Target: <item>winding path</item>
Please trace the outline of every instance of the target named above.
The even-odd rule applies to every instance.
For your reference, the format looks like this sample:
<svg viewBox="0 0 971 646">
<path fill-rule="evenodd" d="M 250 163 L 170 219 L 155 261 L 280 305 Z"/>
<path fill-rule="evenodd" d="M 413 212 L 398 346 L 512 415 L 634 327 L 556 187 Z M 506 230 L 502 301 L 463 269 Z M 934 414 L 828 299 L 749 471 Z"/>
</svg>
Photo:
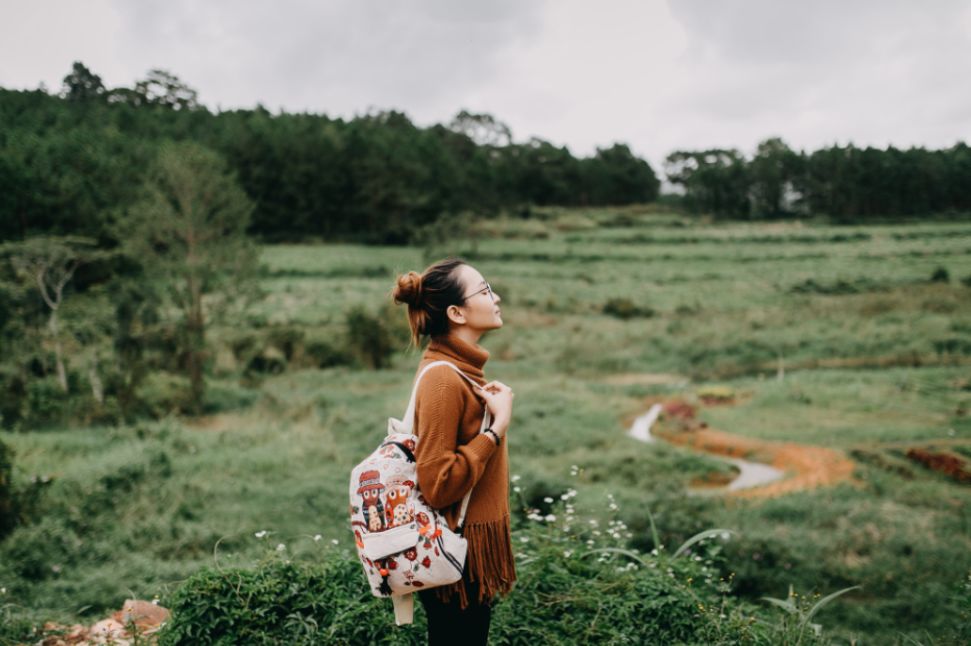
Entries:
<svg viewBox="0 0 971 646">
<path fill-rule="evenodd" d="M 773 442 L 744 437 L 701 426 L 682 432 L 651 432 L 652 427 L 663 411 L 663 406 L 657 402 L 644 414 L 635 419 L 628 433 L 633 438 L 646 442 L 652 442 L 659 437 L 670 443 L 686 446 L 732 463 L 739 468 L 741 474 L 726 486 L 714 488 L 708 487 L 695 489 L 707 493 L 724 493 L 740 497 L 770 497 L 851 480 L 855 464 L 843 452 L 823 447 L 786 442 Z"/>
</svg>

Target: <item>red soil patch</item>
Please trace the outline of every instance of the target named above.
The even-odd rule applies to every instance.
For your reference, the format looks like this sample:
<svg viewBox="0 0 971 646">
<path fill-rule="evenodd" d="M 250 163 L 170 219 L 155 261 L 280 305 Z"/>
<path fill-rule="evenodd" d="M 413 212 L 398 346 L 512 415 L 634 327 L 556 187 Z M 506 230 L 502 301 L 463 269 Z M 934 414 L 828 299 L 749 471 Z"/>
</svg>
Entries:
<svg viewBox="0 0 971 646">
<path fill-rule="evenodd" d="M 663 404 L 663 413 L 666 418 L 676 418 L 684 420 L 693 420 L 696 414 L 696 410 L 694 406 L 682 399 L 668 401 Z"/>
<path fill-rule="evenodd" d="M 960 483 L 966 484 L 971 483 L 971 471 L 966 460 L 951 453 L 937 453 L 919 448 L 911 448 L 906 452 L 907 457 L 935 471 L 948 476 Z"/>
</svg>

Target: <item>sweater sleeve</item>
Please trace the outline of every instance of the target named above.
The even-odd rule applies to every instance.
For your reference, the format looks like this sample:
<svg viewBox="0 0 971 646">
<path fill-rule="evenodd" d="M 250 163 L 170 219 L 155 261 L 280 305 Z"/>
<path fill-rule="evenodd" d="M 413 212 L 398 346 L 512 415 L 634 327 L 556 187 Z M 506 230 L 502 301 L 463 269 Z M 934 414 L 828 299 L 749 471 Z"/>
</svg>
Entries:
<svg viewBox="0 0 971 646">
<path fill-rule="evenodd" d="M 488 434 L 478 435 L 465 445 L 457 446 L 458 437 L 466 405 L 463 385 L 458 380 L 463 379 L 447 366 L 436 366 L 424 374 L 417 393 L 415 428 L 419 439 L 415 452 L 419 488 L 430 505 L 437 509 L 449 507 L 462 499 L 477 483 L 497 445 Z"/>
</svg>

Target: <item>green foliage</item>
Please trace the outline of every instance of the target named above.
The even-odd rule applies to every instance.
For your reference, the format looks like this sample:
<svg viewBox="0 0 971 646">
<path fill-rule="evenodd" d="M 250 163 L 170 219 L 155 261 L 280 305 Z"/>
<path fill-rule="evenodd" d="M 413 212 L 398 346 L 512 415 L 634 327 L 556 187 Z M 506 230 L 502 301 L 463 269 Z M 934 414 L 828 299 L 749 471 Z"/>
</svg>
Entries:
<svg viewBox="0 0 971 646">
<path fill-rule="evenodd" d="M 508 128 L 489 115 L 460 112 L 450 124 L 419 127 L 400 111 L 373 111 L 346 121 L 313 114 L 271 114 L 265 108 L 211 113 L 199 103 L 197 92 L 168 71 L 153 69 L 131 87 L 106 88 L 98 75 L 76 61 L 59 97 L 41 91 L 23 92 L 0 90 L 0 120 L 5 126 L 5 155 L 0 165 L 0 235 L 22 236 L 43 232 L 72 232 L 120 242 L 114 225 L 138 198 L 137 189 L 160 145 L 169 140 L 192 141 L 224 156 L 255 205 L 250 231 L 272 242 L 313 238 L 385 244 L 422 243 L 422 230 L 439 218 L 470 212 L 482 217 L 539 204 L 612 204 L 648 201 L 657 196 L 659 180 L 647 162 L 635 156 L 624 143 L 597 150 L 594 156 L 579 160 L 566 149 L 541 140 L 515 143 Z"/>
<path fill-rule="evenodd" d="M 345 325 L 347 344 L 350 349 L 365 366 L 374 369 L 389 367 L 394 345 L 389 326 L 384 317 L 370 313 L 365 307 L 354 307 L 345 314 Z"/>
<path fill-rule="evenodd" d="M 13 480 L 13 460 L 14 454 L 12 449 L 0 438 L 0 539 L 7 535 L 18 522 L 19 510 L 15 495 Z"/>
<path fill-rule="evenodd" d="M 617 297 L 606 300 L 602 308 L 603 313 L 609 315 L 625 320 L 637 317 L 643 317 L 648 318 L 655 315 L 655 311 L 648 307 L 640 307 L 634 304 L 631 299 L 623 297 Z"/>
<path fill-rule="evenodd" d="M 860 586 L 851 586 L 829 594 L 822 598 L 817 600 L 800 599 L 798 594 L 794 592 L 790 584 L 788 598 L 782 599 L 763 597 L 763 600 L 779 608 L 786 613 L 783 621 L 773 630 L 774 643 L 783 643 L 798 646 L 802 644 L 817 642 L 822 633 L 822 626 L 811 621 L 817 613 L 840 596 L 853 590 L 860 589 Z"/>
<path fill-rule="evenodd" d="M 526 503 L 560 518 L 553 499 L 574 482 L 563 474 L 575 463 L 577 488 L 592 505 L 603 536 L 611 524 L 603 494 L 613 492 L 631 536 L 626 542 L 594 545 L 636 552 L 643 559 L 660 544 L 675 547 L 706 527 L 737 527 L 739 538 L 695 545 L 688 557 L 733 584 L 729 604 L 762 606 L 750 611 L 778 625 L 784 615 L 758 598 L 783 595 L 790 584 L 808 597 L 861 583 L 867 592 L 829 605 L 816 617 L 838 641 L 946 640 L 962 628 L 969 514 L 956 484 L 908 462 L 901 447 L 949 438 L 955 453 L 967 456 L 969 388 L 964 351 L 970 302 L 964 285 L 927 282 L 936 266 L 946 266 L 953 277 L 969 275 L 966 223 L 846 227 L 798 222 L 701 224 L 676 214 L 634 209 L 583 210 L 531 209 L 529 219 L 505 219 L 502 232 L 477 234 L 482 272 L 503 295 L 514 293 L 505 328 L 482 339 L 492 354 L 487 372 L 517 389 L 515 426 L 510 433 L 510 466 L 530 485 Z M 421 266 L 421 248 L 303 244 L 263 248 L 265 300 L 245 316 L 212 325 L 210 346 L 228 356 L 239 338 L 246 350 L 212 369 L 203 409 L 216 415 L 109 427 L 82 427 L 84 416 L 61 428 L 3 435 L 17 453 L 18 483 L 52 482 L 37 488 L 34 509 L 0 547 L 0 585 L 18 605 L 9 617 L 82 622 L 117 608 L 130 589 L 143 599 L 164 593 L 211 562 L 214 544 L 240 551 L 240 562 L 218 558 L 222 568 L 252 563 L 260 554 L 245 538 L 265 526 L 279 531 L 281 541 L 319 532 L 344 540 L 347 466 L 372 449 L 384 417 L 402 413 L 417 356 L 394 352 L 389 368 L 371 371 L 356 360 L 316 370 L 308 348 L 320 341 L 322 358 L 350 351 L 344 337 L 345 313 L 358 304 L 386 322 L 396 340 L 401 308 L 390 318 L 371 308 L 387 299 L 390 273 Z M 697 406 L 697 420 L 718 429 L 756 438 L 821 445 L 881 458 L 857 461 L 858 487 L 839 486 L 753 501 L 694 494 L 694 479 L 731 476 L 731 467 L 682 447 L 632 442 L 623 431 L 656 398 L 702 395 L 697 379 L 707 373 L 736 393 L 732 404 Z M 51 352 L 39 350 L 46 308 L 0 269 L 0 316 L 5 356 L 1 399 L 20 411 L 27 382 L 52 377 Z M 143 338 L 147 376 L 136 391 L 158 402 L 188 389 L 180 375 L 170 309 L 162 301 L 161 324 L 136 314 L 130 332 Z M 115 286 L 79 280 L 65 316 L 90 350 L 111 352 Z M 604 301 L 648 292 L 655 316 L 628 322 L 601 314 Z M 272 336 L 287 365 L 283 372 L 248 378 L 242 357 L 263 349 Z M 837 295 L 788 289 L 809 279 L 827 287 L 866 276 L 859 290 Z M 531 513 L 513 508 L 517 551 L 540 540 L 518 541 Z M 148 455 L 169 455 L 171 476 L 148 468 Z M 42 578 L 27 579 L 13 571 L 20 554 Z M 615 568 L 635 560 L 618 552 L 600 552 Z M 619 212 L 629 226 L 602 226 Z M 107 400 L 115 393 L 103 359 Z M 177 402 L 157 407 L 159 416 L 180 408 Z M 770 628 L 756 621 L 750 642 Z M 544 239 L 528 233 L 538 224 L 548 233 Z M 87 376 L 73 370 L 72 389 Z M 572 374 L 558 368 L 566 356 Z"/>
<path fill-rule="evenodd" d="M 930 278 L 930 282 L 937 282 L 948 283 L 950 280 L 950 276 L 948 270 L 944 267 L 939 267 L 935 269 Z"/>
<path fill-rule="evenodd" d="M 623 546 L 629 534 L 622 521 L 612 520 L 603 532 L 577 516 L 572 500 L 578 493 L 570 488 L 543 514 L 536 508 L 514 531 L 518 581 L 510 594 L 495 604 L 489 635 L 498 643 L 668 643 L 699 644 L 726 643 L 775 644 L 794 636 L 804 643 L 828 643 L 817 623 L 807 642 L 804 628 L 820 609 L 846 590 L 823 599 L 805 612 L 793 604 L 802 624 L 792 627 L 786 618 L 779 622 L 731 596 L 731 581 L 717 575 L 712 557 L 719 553 L 718 539 L 727 539 L 732 532 L 716 528 L 694 535 L 672 553 L 658 545 L 648 554 Z M 281 543 L 252 567 L 207 567 L 191 577 L 162 602 L 174 612 L 160 634 L 160 645 L 190 642 L 199 644 L 250 643 L 419 644 L 425 641 L 425 617 L 419 600 L 415 601 L 415 622 L 408 627 L 394 627 L 391 603 L 371 595 L 358 559 L 345 549 L 315 548 L 310 554 L 296 546 Z"/>
<path fill-rule="evenodd" d="M 14 646 L 24 643 L 31 643 L 36 639 L 37 631 L 32 622 L 19 614 L 15 614 L 16 604 L 4 602 L 4 595 L 0 595 L 0 646 Z"/>
<path fill-rule="evenodd" d="M 130 257 L 140 263 L 145 275 L 160 286 L 160 290 L 167 294 L 181 314 L 178 324 L 178 351 L 190 383 L 188 409 L 195 412 L 200 411 L 204 395 L 204 365 L 207 357 L 206 328 L 214 311 L 235 304 L 250 286 L 257 264 L 257 249 L 245 235 L 253 206 L 219 155 L 196 143 L 164 143 L 151 174 L 145 185 L 143 198 L 134 205 L 120 228 Z"/>
<path fill-rule="evenodd" d="M 755 640 L 745 609 L 731 600 L 725 582 L 715 582 L 708 565 L 695 559 L 677 558 L 658 551 L 651 555 L 595 546 L 613 543 L 612 537 L 583 542 L 565 527 L 540 520 L 516 531 L 518 581 L 512 593 L 495 607 L 490 633 L 497 643 L 579 643 L 710 643 L 714 640 Z M 331 549 L 291 562 L 288 546 L 282 544 L 253 568 L 207 568 L 194 575 L 162 603 L 172 610 L 172 617 L 160 634 L 160 645 L 191 642 L 201 644 L 244 643 L 420 644 L 425 641 L 425 617 L 417 599 L 414 625 L 395 628 L 389 601 L 372 596 L 358 560 L 345 550 Z"/>
<path fill-rule="evenodd" d="M 413 635 L 421 628 L 396 629 L 389 602 L 372 596 L 364 580 L 360 564 L 354 560 L 332 553 L 320 562 L 309 564 L 297 564 L 278 559 L 268 559 L 253 569 L 205 569 L 191 577 L 169 598 L 161 602 L 173 612 L 172 617 L 158 637 L 160 646 L 189 643 L 204 645 L 213 644 L 376 644 L 415 643 Z"/>
<path fill-rule="evenodd" d="M 696 212 L 714 214 L 721 217 L 747 217 L 750 210 L 749 197 L 750 177 L 744 158 L 738 150 L 712 149 L 698 152 L 676 151 L 668 155 L 665 161 L 666 174 L 671 182 L 684 188 L 686 206 Z"/>
</svg>

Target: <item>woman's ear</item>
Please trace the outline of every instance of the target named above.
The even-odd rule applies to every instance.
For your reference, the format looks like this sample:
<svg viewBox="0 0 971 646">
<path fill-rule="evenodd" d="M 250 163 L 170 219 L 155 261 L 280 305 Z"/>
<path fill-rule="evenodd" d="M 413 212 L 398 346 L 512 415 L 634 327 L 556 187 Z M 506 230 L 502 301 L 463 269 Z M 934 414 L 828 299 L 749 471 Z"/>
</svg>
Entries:
<svg viewBox="0 0 971 646">
<path fill-rule="evenodd" d="M 465 316 L 460 307 L 456 305 L 450 305 L 446 310 L 446 314 L 449 320 L 454 323 L 459 325 L 463 325 L 467 322 Z"/>
</svg>

